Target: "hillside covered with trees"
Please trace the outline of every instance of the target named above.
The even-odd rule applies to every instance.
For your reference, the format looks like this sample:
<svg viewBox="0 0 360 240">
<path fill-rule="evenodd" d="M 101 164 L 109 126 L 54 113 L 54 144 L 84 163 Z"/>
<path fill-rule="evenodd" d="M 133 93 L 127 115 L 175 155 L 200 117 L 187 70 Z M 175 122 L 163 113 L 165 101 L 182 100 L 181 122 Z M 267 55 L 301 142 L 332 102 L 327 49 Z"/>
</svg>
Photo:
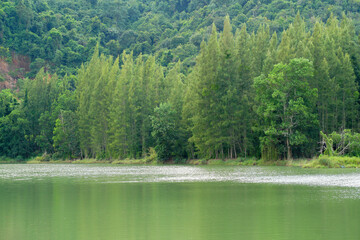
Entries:
<svg viewBox="0 0 360 240">
<path fill-rule="evenodd" d="M 42 66 L 53 72 L 55 71 L 63 76 L 67 73 L 76 73 L 76 69 L 84 62 L 90 60 L 96 43 L 100 41 L 100 51 L 108 55 L 119 56 L 124 50 L 133 51 L 135 56 L 149 54 L 155 55 L 162 66 L 172 66 L 180 60 L 185 67 L 195 65 L 195 57 L 199 52 L 201 41 L 209 39 L 211 32 L 211 24 L 215 23 L 218 31 L 222 31 L 224 19 L 226 15 L 230 16 L 233 29 L 240 28 L 246 22 L 248 33 L 255 31 L 263 24 L 269 27 L 270 32 L 282 33 L 294 20 L 298 11 L 305 20 L 306 29 L 310 30 L 317 21 L 326 22 L 331 14 L 341 19 L 343 13 L 353 20 L 355 32 L 360 32 L 360 2 L 356 0 L 339 1 L 329 0 L 318 1 L 272 0 L 261 1 L 229 0 L 224 1 L 202 0 L 134 0 L 130 1 L 120 0 L 3 0 L 0 4 L 0 45 L 23 55 L 29 56 L 32 60 L 31 73 L 28 77 L 34 77 Z"/>
<path fill-rule="evenodd" d="M 19 0 L 0 2 L 0 39 L 2 58 L 11 63 L 12 51 L 32 59 L 27 79 L 18 79 L 17 88 L 1 90 L 0 95 L 0 155 L 20 160 L 45 153 L 53 158 L 88 158 L 111 159 L 142 158 L 152 149 L 156 150 L 159 160 L 197 158 L 241 158 L 251 156 L 270 160 L 312 157 L 323 151 L 321 144 L 324 134 L 345 133 L 352 139 L 341 154 L 359 155 L 359 127 L 360 44 L 358 35 L 360 28 L 360 3 L 356 1 L 258 1 L 226 1 L 220 5 L 213 1 L 152 1 L 148 0 L 116 1 Z M 345 143 L 339 140 L 334 142 L 335 148 Z"/>
</svg>

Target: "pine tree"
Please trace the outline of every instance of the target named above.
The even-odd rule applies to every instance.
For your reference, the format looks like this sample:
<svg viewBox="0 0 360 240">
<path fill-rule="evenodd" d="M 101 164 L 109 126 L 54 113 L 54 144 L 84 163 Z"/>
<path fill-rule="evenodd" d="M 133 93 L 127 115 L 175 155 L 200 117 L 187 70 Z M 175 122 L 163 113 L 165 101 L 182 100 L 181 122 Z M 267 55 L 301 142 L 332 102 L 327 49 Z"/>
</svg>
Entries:
<svg viewBox="0 0 360 240">
<path fill-rule="evenodd" d="M 175 112 L 175 127 L 177 134 L 173 151 L 175 157 L 182 158 L 186 157 L 187 153 L 186 152 L 187 140 L 189 137 L 189 133 L 186 131 L 187 127 L 186 120 L 183 119 L 183 112 L 185 97 L 186 88 L 185 81 L 185 75 L 181 73 L 182 64 L 179 61 L 169 72 L 164 80 L 164 94 L 165 102 L 169 103 L 172 107 Z"/>
<path fill-rule="evenodd" d="M 95 49 L 94 53 L 90 61 L 86 66 L 82 65 L 79 71 L 78 76 L 77 96 L 78 106 L 77 114 L 78 118 L 79 130 L 79 137 L 81 153 L 82 157 L 88 157 L 92 156 L 92 152 L 91 143 L 92 143 L 91 136 L 92 120 L 90 116 L 89 111 L 92 100 L 91 96 L 93 91 L 95 87 L 96 80 L 101 77 L 100 61 L 99 54 L 99 49 L 98 44 Z"/>
<path fill-rule="evenodd" d="M 269 48 L 267 52 L 266 58 L 265 60 L 263 73 L 266 75 L 273 69 L 273 67 L 276 63 L 276 52 L 278 44 L 278 41 L 277 34 L 275 31 L 270 39 Z"/>
<path fill-rule="evenodd" d="M 235 42 L 236 48 L 235 52 L 236 54 L 237 68 L 236 66 L 238 77 L 239 81 L 241 85 L 240 87 L 243 89 L 247 89 L 251 86 L 253 77 L 255 74 L 252 73 L 251 69 L 251 59 L 252 57 L 250 53 L 251 44 L 250 43 L 250 37 L 246 29 L 246 25 L 244 24 L 240 31 L 237 32 Z"/>
<path fill-rule="evenodd" d="M 142 98 L 144 97 L 143 92 L 142 84 L 144 73 L 144 63 L 141 54 L 137 59 L 135 64 L 133 76 L 129 84 L 128 94 L 129 126 L 128 133 L 127 131 L 128 139 L 129 153 L 131 157 L 136 158 L 141 156 L 142 146 L 141 132 L 142 118 L 141 119 Z"/>
<path fill-rule="evenodd" d="M 222 147 L 225 151 L 225 155 L 229 158 L 237 157 L 236 148 L 238 127 L 240 106 L 239 104 L 241 95 L 238 94 L 240 89 L 237 79 L 237 66 L 234 37 L 233 36 L 229 16 L 225 18 L 223 31 L 220 37 L 219 45 L 220 47 L 219 64 L 220 62 L 219 71 L 219 78 L 220 86 L 219 90 L 221 95 L 219 97 L 219 103 L 222 107 L 223 112 L 220 116 L 220 123 L 222 131 Z"/>
<path fill-rule="evenodd" d="M 355 127 L 355 120 L 357 116 L 357 100 L 359 96 L 358 88 L 355 82 L 355 77 L 350 57 L 347 53 L 341 57 L 341 62 L 342 70 L 341 74 L 339 78 L 340 91 L 340 95 L 342 103 L 341 105 L 342 109 L 342 119 L 341 121 L 342 129 L 352 128 Z"/>
<path fill-rule="evenodd" d="M 258 30 L 255 36 L 252 47 L 252 61 L 251 65 L 252 67 L 253 77 L 259 76 L 262 72 L 264 65 L 268 48 L 269 48 L 269 42 L 270 38 L 269 27 L 264 25 L 262 25 Z"/>
<path fill-rule="evenodd" d="M 289 30 L 284 30 L 281 37 L 281 41 L 278 47 L 277 54 L 277 62 L 282 63 L 288 63 L 290 59 L 292 59 L 295 57 L 294 50 L 291 45 L 291 40 L 289 32 Z"/>
<path fill-rule="evenodd" d="M 108 126 L 108 106 L 107 96 L 108 92 L 107 88 L 109 80 L 109 73 L 111 70 L 113 59 L 111 58 L 106 58 L 103 54 L 100 58 L 98 69 L 100 76 L 96 79 L 94 79 L 95 83 L 90 95 L 91 96 L 89 110 L 88 114 L 89 118 L 88 118 L 91 123 L 90 136 L 91 134 L 91 150 L 93 157 L 99 158 L 101 159 L 106 157 L 107 138 Z"/>
<path fill-rule="evenodd" d="M 214 24 L 213 24 L 211 36 L 208 45 L 202 41 L 200 54 L 197 59 L 197 63 L 192 76 L 193 86 L 190 90 L 193 97 L 192 107 L 188 107 L 191 111 L 191 116 L 192 126 L 191 128 L 192 136 L 189 140 L 195 144 L 202 156 L 218 157 L 219 149 L 217 142 L 219 139 L 219 132 L 217 131 L 219 119 L 219 113 L 217 107 L 217 99 L 216 92 L 219 86 L 217 81 L 219 51 L 216 28 Z"/>
<path fill-rule="evenodd" d="M 109 135 L 109 153 L 112 158 L 118 158 L 122 159 L 128 156 L 129 152 L 129 138 L 128 134 L 129 132 L 130 124 L 129 93 L 129 83 L 133 81 L 132 79 L 134 76 L 134 62 L 132 53 L 127 55 L 124 51 L 122 59 L 123 64 L 121 68 L 119 76 L 117 76 L 116 80 L 116 86 L 112 97 L 113 99 L 110 108 Z"/>
<path fill-rule="evenodd" d="M 77 152 L 79 143 L 78 141 L 77 118 L 76 113 L 69 111 L 61 111 L 54 128 L 53 133 L 54 148 L 58 154 L 59 157 L 71 159 L 78 156 Z"/>
<path fill-rule="evenodd" d="M 30 133 L 33 151 L 39 150 L 42 152 L 53 152 L 52 143 L 52 137 L 53 135 L 52 130 L 55 124 L 55 122 L 51 120 L 51 113 L 52 103 L 56 100 L 58 92 L 56 84 L 57 79 L 57 75 L 51 76 L 43 70 L 43 67 L 36 76 L 34 80 L 27 79 L 25 82 L 26 96 L 26 105 L 24 104 L 24 110 L 26 117 L 30 123 L 31 133 Z"/>
<path fill-rule="evenodd" d="M 154 110 L 160 103 L 164 101 L 164 79 L 162 67 L 156 64 L 154 56 L 150 56 L 145 63 L 144 70 L 144 74 L 141 88 L 143 93 L 144 93 L 141 105 L 141 137 L 142 155 L 144 156 L 151 144 L 151 137 L 149 129 L 151 129 L 151 124 L 150 115 L 152 115 Z"/>
</svg>

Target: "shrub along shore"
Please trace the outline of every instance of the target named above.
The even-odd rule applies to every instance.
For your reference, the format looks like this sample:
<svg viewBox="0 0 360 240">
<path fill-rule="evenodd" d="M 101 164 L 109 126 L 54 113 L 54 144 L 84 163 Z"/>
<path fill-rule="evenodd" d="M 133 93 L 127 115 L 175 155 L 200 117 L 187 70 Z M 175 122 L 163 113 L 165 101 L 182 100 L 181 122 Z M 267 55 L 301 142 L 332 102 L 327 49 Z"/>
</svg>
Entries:
<svg viewBox="0 0 360 240">
<path fill-rule="evenodd" d="M 180 164 L 189 165 L 208 165 L 231 166 L 284 166 L 291 167 L 314 168 L 360 168 L 360 157 L 332 156 L 327 156 L 323 155 L 316 158 L 308 159 L 285 160 L 269 161 L 265 161 L 260 159 L 250 158 L 227 159 L 223 160 L 219 159 L 202 159 L 180 160 L 173 160 L 165 162 L 160 162 L 155 159 L 146 158 L 140 159 L 111 160 L 89 159 L 58 160 L 48 159 L 42 157 L 38 157 L 24 161 L 19 161 L 15 159 L 0 159 L 0 164 L 13 163 L 42 164 L 110 164 L 133 165 L 176 165 Z"/>
</svg>

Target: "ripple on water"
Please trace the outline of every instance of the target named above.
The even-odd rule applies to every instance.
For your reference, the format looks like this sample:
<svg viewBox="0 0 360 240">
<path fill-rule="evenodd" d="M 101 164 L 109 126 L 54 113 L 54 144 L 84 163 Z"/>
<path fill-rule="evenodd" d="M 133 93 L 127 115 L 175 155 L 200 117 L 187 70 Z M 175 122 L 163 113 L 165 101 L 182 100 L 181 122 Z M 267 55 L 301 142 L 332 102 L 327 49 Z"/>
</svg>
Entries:
<svg viewBox="0 0 360 240">
<path fill-rule="evenodd" d="M 100 165 L 73 165 L 69 164 L 49 165 L 16 165 L 0 165 L 0 180 L 21 181 L 27 181 L 42 180 L 52 178 L 66 177 L 70 179 L 86 179 L 89 181 L 108 183 L 159 182 L 219 182 L 228 181 L 242 183 L 261 183 L 284 184 L 319 186 L 355 187 L 360 187 L 360 175 L 357 169 L 335 170 L 324 169 L 320 170 L 293 168 L 251 167 L 222 167 L 200 166 L 122 166 Z"/>
</svg>

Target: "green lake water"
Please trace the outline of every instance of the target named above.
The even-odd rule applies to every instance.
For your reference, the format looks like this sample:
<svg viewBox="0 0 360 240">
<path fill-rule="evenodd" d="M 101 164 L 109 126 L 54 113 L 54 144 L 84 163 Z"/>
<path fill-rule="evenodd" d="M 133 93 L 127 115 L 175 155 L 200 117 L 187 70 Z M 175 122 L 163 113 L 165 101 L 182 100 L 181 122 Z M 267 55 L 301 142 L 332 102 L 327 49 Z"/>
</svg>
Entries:
<svg viewBox="0 0 360 240">
<path fill-rule="evenodd" d="M 137 240 L 191 240 L 219 240 L 306 239 L 360 239 L 360 171 L 356 169 L 309 169 L 274 167 L 234 167 L 200 166 L 123 166 L 101 165 L 0 165 L 0 240 L 110 240 L 114 239 Z"/>
</svg>

